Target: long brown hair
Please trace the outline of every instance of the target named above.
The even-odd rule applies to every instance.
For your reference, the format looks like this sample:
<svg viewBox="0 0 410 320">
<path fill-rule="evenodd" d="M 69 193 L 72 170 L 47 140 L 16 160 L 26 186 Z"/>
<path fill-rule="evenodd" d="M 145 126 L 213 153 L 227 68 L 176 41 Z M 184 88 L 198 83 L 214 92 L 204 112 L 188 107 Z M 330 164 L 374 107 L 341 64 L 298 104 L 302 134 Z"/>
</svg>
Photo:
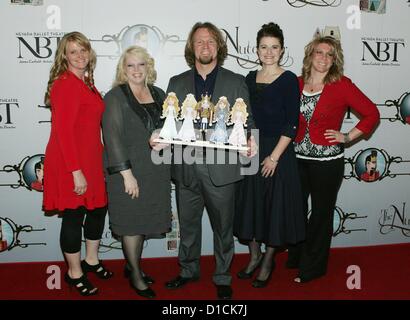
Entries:
<svg viewBox="0 0 410 320">
<path fill-rule="evenodd" d="M 185 50 L 185 58 L 187 63 L 191 68 L 195 66 L 195 58 L 193 38 L 195 33 L 198 29 L 203 28 L 207 29 L 214 38 L 217 44 L 217 65 L 222 66 L 227 56 L 227 52 L 228 52 L 226 43 L 223 37 L 221 32 L 213 23 L 207 22 L 202 23 L 198 21 L 192 28 L 189 34 L 188 39 L 186 43 Z"/>
<path fill-rule="evenodd" d="M 47 89 L 44 100 L 45 103 L 48 107 L 50 104 L 50 91 L 53 84 L 56 79 L 62 74 L 68 70 L 68 64 L 66 54 L 67 44 L 70 42 L 74 42 L 88 51 L 90 55 L 89 58 L 89 62 L 86 71 L 85 83 L 90 87 L 94 86 L 94 81 L 93 74 L 96 64 L 96 55 L 94 51 L 91 47 L 89 40 L 81 33 L 76 31 L 65 34 L 59 43 L 56 51 L 55 58 L 54 62 L 51 68 L 50 73 Z"/>
<path fill-rule="evenodd" d="M 303 60 L 302 75 L 303 80 L 306 82 L 308 81 L 311 75 L 312 62 L 315 49 L 319 44 L 323 43 L 327 44 L 332 47 L 333 63 L 323 81 L 324 84 L 335 82 L 341 79 L 343 75 L 344 69 L 344 60 L 343 51 L 340 42 L 332 37 L 327 36 L 323 37 L 319 37 L 315 38 L 305 46 L 305 55 Z"/>
</svg>

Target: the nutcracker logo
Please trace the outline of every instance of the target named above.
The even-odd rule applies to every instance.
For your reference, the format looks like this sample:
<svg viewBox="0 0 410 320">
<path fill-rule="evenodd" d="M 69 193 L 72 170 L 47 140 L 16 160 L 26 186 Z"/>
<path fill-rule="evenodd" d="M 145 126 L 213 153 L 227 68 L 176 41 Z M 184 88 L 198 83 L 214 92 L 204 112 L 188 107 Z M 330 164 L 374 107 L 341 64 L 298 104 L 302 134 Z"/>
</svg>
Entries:
<svg viewBox="0 0 410 320">
<path fill-rule="evenodd" d="M 343 0 L 287 0 L 287 3 L 291 6 L 295 8 L 301 8 L 306 6 L 325 7 L 337 7 L 341 5 L 342 1 Z"/>
<path fill-rule="evenodd" d="M 241 67 L 245 69 L 253 69 L 259 65 L 259 61 L 257 55 L 257 49 L 256 44 L 252 44 L 248 39 L 242 39 L 239 27 L 235 27 L 235 31 L 229 31 L 225 28 L 221 29 L 225 36 L 225 40 L 227 44 L 228 48 L 228 56 L 236 60 L 237 64 Z M 285 51 L 281 61 L 281 65 L 285 67 L 289 67 L 293 65 L 294 61 L 293 57 L 289 54 L 289 48 L 285 47 Z"/>
<path fill-rule="evenodd" d="M 136 45 L 143 47 L 154 57 L 158 57 L 166 44 L 184 44 L 186 40 L 181 40 L 179 36 L 175 35 L 166 35 L 157 27 L 144 24 L 136 24 L 138 25 L 127 26 L 121 29 L 118 33 L 112 34 L 106 34 L 101 37 L 101 39 L 90 39 L 99 57 L 116 58 L 121 55 L 123 51 L 127 49 L 129 46 Z"/>
<path fill-rule="evenodd" d="M 21 160 L 19 164 L 13 165 L 5 165 L 0 171 L 1 175 L 8 175 L 2 178 L 0 182 L 0 186 L 7 186 L 16 189 L 22 187 L 24 187 L 29 190 L 34 190 L 40 192 L 44 191 L 43 190 L 44 158 L 44 154 L 37 154 L 32 156 L 28 156 Z M 5 180 L 10 180 L 8 182 Z"/>
<path fill-rule="evenodd" d="M 353 157 L 345 157 L 345 165 L 349 166 L 351 171 L 345 170 L 344 178 L 349 179 L 354 178 L 360 181 L 367 182 L 365 183 L 380 181 L 386 178 L 386 177 L 393 178 L 400 176 L 410 175 L 409 169 L 406 170 L 404 166 L 410 162 L 409 160 L 404 159 L 400 156 L 392 156 L 385 149 L 369 148 L 364 150 L 359 150 Z M 396 168 L 400 166 L 403 168 Z"/>
<path fill-rule="evenodd" d="M 23 232 L 29 233 L 37 231 L 45 231 L 44 227 L 43 229 L 36 229 L 30 225 L 19 225 L 9 218 L 0 217 L 0 253 L 2 252 L 9 251 L 16 247 L 25 248 L 32 245 L 46 245 L 46 243 L 41 243 L 27 242 L 19 239 Z"/>
<path fill-rule="evenodd" d="M 386 170 L 386 160 L 383 154 L 378 150 L 373 148 L 364 151 L 360 153 L 356 160 L 355 165 L 355 170 L 356 174 L 360 179 L 361 181 L 368 182 L 373 182 L 378 180 L 382 177 Z"/>
<path fill-rule="evenodd" d="M 390 109 L 382 109 L 383 113 L 380 119 L 389 121 L 394 122 L 398 121 L 404 124 L 410 124 L 410 92 L 405 92 L 397 99 L 390 99 L 381 104 L 377 104 L 377 106 L 382 107 L 387 107 Z M 394 110 L 396 114 L 392 115 L 386 114 L 384 113 L 390 113 L 389 110 Z M 386 110 L 388 112 L 383 112 Z"/>
<path fill-rule="evenodd" d="M 341 234 L 349 234 L 353 232 L 360 231 L 366 231 L 366 228 L 361 228 L 359 223 L 360 219 L 364 219 L 368 216 L 362 216 L 355 212 L 349 212 L 351 213 L 346 212 L 340 207 L 336 206 L 334 211 L 333 228 L 333 238 Z"/>
<path fill-rule="evenodd" d="M 401 205 L 396 205 L 392 204 L 387 208 L 381 210 L 381 215 L 379 219 L 380 233 L 385 235 L 395 231 L 400 231 L 405 237 L 410 237 L 410 217 L 406 210 L 406 204 L 404 201 Z"/>
<path fill-rule="evenodd" d="M 360 227 L 360 219 L 364 219 L 368 217 L 361 215 L 355 212 L 346 212 L 340 207 L 336 206 L 334 209 L 333 222 L 333 237 L 337 237 L 338 235 L 343 234 L 347 235 L 353 232 L 362 231 L 366 231 L 367 229 L 363 227 Z M 312 212 L 311 209 L 308 213 L 308 218 L 309 220 Z M 361 223 L 364 224 L 366 223 Z"/>
<path fill-rule="evenodd" d="M 90 39 L 99 57 L 117 58 L 125 49 L 132 45 L 137 45 L 146 48 L 149 53 L 157 59 L 160 58 L 160 53 L 162 53 L 183 58 L 183 54 L 186 41 L 185 36 L 173 35 L 166 35 L 159 27 L 142 24 L 138 24 L 131 26 L 126 26 L 116 34 L 105 34 L 99 39 Z M 248 39 L 242 39 L 239 27 L 235 27 L 232 31 L 227 28 L 220 28 L 223 34 L 228 47 L 228 57 L 235 59 L 239 66 L 245 69 L 253 69 L 259 65 L 256 53 L 256 46 L 252 44 Z M 284 67 L 288 67 L 293 65 L 293 59 L 289 53 L 288 48 L 285 48 L 285 52 L 281 62 Z"/>
</svg>

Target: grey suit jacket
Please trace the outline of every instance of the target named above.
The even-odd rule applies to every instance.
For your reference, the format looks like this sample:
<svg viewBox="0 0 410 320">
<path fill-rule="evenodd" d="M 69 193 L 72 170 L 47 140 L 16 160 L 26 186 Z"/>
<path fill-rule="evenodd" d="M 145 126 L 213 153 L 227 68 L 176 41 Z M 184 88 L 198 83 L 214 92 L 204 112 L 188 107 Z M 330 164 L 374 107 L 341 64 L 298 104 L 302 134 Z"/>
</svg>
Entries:
<svg viewBox="0 0 410 320">
<path fill-rule="evenodd" d="M 249 94 L 245 79 L 242 75 L 234 73 L 226 69 L 219 67 L 215 83 L 214 92 L 211 100 L 215 105 L 221 96 L 226 96 L 232 108 L 237 98 L 242 98 L 248 107 L 247 110 L 249 114 L 247 122 L 248 128 L 254 128 L 254 124 L 249 101 Z M 220 186 L 232 183 L 243 179 L 240 173 L 240 163 L 238 157 L 235 164 L 210 164 L 206 164 L 211 179 L 214 185 Z M 175 76 L 170 79 L 167 92 L 175 92 L 181 104 L 188 93 L 195 94 L 194 70 L 192 69 Z M 171 174 L 173 179 L 178 183 L 182 183 L 188 187 L 192 183 L 193 171 L 192 165 L 182 164 L 173 164 L 171 168 Z M 228 151 L 225 151 L 226 155 L 225 159 L 228 159 Z"/>
</svg>

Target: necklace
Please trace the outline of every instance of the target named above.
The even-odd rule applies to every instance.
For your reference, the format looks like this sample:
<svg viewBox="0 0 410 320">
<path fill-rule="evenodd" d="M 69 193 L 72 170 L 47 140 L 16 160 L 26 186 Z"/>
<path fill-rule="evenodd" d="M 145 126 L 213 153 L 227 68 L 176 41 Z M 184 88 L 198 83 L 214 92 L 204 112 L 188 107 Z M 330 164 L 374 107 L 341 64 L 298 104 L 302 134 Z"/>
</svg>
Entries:
<svg viewBox="0 0 410 320">
<path fill-rule="evenodd" d="M 309 92 L 314 92 L 316 87 L 318 89 L 319 89 L 320 86 L 320 89 L 323 85 L 323 83 L 322 82 L 318 83 L 313 83 L 313 80 L 311 80 L 307 82 L 307 85 L 311 88 L 307 90 L 311 91 Z M 318 91 L 319 91 L 319 90 L 315 90 Z"/>
</svg>

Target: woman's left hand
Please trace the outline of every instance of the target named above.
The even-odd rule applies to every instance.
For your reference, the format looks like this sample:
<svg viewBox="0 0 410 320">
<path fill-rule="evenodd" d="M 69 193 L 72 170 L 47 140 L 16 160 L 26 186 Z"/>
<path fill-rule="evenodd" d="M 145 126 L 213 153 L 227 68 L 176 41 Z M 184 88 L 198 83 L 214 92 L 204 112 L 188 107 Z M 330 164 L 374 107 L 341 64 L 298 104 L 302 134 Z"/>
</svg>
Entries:
<svg viewBox="0 0 410 320">
<path fill-rule="evenodd" d="M 335 142 L 344 143 L 345 141 L 345 136 L 339 131 L 328 129 L 324 134 L 325 138 L 330 142 L 332 143 Z"/>
<path fill-rule="evenodd" d="M 265 158 L 261 164 L 262 165 L 261 172 L 262 176 L 266 178 L 268 177 L 272 177 L 278 164 L 278 161 L 272 161 L 269 156 Z"/>
</svg>

